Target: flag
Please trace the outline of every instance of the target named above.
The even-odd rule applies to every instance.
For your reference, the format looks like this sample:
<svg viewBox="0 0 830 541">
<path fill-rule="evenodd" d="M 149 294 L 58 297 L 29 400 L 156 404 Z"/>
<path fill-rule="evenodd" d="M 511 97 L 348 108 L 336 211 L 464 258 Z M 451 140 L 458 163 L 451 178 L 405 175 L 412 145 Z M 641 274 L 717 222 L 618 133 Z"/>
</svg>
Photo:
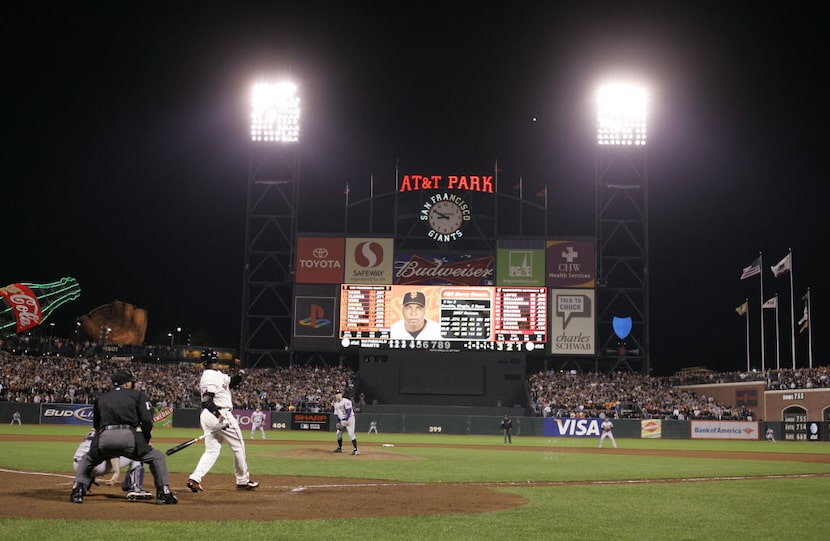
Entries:
<svg viewBox="0 0 830 541">
<path fill-rule="evenodd" d="M 788 253 L 780 262 L 775 265 L 771 267 L 771 269 L 775 277 L 777 278 L 786 273 L 791 271 L 791 253 Z"/>
<path fill-rule="evenodd" d="M 496 159 L 494 169 L 494 173 L 498 174 L 498 173 L 502 172 L 502 169 L 498 167 L 498 162 Z"/>
<path fill-rule="evenodd" d="M 539 197 L 546 198 L 547 196 L 547 185 L 540 190 L 540 191 L 536 193 L 536 196 Z"/>
<path fill-rule="evenodd" d="M 521 190 L 523 181 L 521 175 L 518 183 L 516 183 L 513 187 L 514 190 Z"/>
<path fill-rule="evenodd" d="M 753 276 L 761 274 L 761 258 L 759 257 L 748 266 L 743 269 L 740 279 L 742 280 Z"/>
<path fill-rule="evenodd" d="M 350 193 L 350 187 L 348 181 L 345 186 L 344 191 L 343 193 L 347 195 Z"/>
<path fill-rule="evenodd" d="M 771 298 L 762 305 L 762 308 L 768 309 L 769 308 L 777 308 L 777 296 Z"/>
<path fill-rule="evenodd" d="M 800 333 L 807 329 L 809 324 L 809 309 L 808 298 L 805 294 L 804 301 L 804 310 L 802 318 L 798 322 L 799 325 L 801 325 L 799 332 Z"/>
<path fill-rule="evenodd" d="M 746 301 L 734 309 L 739 316 L 743 316 L 747 314 L 748 310 L 748 301 Z"/>
</svg>

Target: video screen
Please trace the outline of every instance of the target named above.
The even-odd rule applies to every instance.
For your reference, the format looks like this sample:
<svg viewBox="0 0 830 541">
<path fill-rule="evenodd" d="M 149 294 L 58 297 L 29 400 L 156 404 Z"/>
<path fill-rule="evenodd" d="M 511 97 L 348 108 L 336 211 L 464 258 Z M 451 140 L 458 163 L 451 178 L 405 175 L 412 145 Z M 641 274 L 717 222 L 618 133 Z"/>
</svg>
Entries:
<svg viewBox="0 0 830 541">
<path fill-rule="evenodd" d="M 547 340 L 547 288 L 540 287 L 468 286 L 359 285 L 343 284 L 341 288 L 339 336 L 343 347 L 381 348 L 396 349 L 526 351 L 543 348 Z"/>
</svg>

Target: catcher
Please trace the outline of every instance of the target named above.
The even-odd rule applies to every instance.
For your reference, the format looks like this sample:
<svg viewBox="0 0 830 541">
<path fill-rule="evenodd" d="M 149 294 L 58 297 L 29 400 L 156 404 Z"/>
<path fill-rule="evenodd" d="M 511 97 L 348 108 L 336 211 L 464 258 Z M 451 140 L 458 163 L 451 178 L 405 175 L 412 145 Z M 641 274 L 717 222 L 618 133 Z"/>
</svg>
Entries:
<svg viewBox="0 0 830 541">
<path fill-rule="evenodd" d="M 143 490 L 144 468 L 142 463 L 124 456 L 107 460 L 93 467 L 91 474 L 96 484 L 104 484 L 108 486 L 113 486 L 119 481 L 121 469 L 127 468 L 126 474 L 121 484 L 122 490 L 127 493 L 127 500 L 132 501 L 153 499 L 153 494 Z M 91 444 L 96 432 L 93 428 L 87 434 L 76 450 L 73 459 L 73 468 L 77 474 L 78 465 L 82 457 L 89 452 Z M 109 475 L 108 479 L 102 478 Z"/>
<path fill-rule="evenodd" d="M 336 437 L 338 446 L 334 452 L 338 453 L 342 453 L 343 437 L 343 431 L 347 432 L 353 446 L 352 455 L 360 455 L 355 434 L 355 426 L 356 422 L 351 400 L 344 398 L 343 393 L 340 389 L 335 392 L 335 401 L 332 403 L 334 415 L 337 421 L 335 426 L 336 428 Z"/>
</svg>

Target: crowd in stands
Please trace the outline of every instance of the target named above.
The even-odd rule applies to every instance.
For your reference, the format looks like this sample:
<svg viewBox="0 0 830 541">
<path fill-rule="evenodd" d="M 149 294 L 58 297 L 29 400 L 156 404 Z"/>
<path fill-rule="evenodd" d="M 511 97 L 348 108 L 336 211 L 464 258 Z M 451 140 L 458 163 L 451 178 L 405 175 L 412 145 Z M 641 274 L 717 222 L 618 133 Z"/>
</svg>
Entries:
<svg viewBox="0 0 830 541">
<path fill-rule="evenodd" d="M 528 376 L 528 386 L 534 409 L 539 415 L 561 417 L 597 417 L 601 412 L 621 418 L 703 419 L 746 419 L 753 415 L 751 410 L 717 402 L 713 398 L 685 389 L 683 385 L 754 381 L 766 381 L 767 390 L 830 388 L 830 366 L 814 368 L 787 369 L 742 373 L 737 372 L 721 373 L 711 372 L 703 376 L 687 377 L 654 377 L 630 372 L 586 373 L 555 371 L 544 371 Z"/>
<path fill-rule="evenodd" d="M 202 368 L 198 363 L 188 362 L 178 363 L 140 362 L 111 359 L 104 357 L 81 357 L 16 355 L 0 350 L 0 400 L 41 403 L 91 403 L 98 394 L 113 387 L 109 376 L 119 369 L 127 368 L 134 373 L 139 384 L 157 407 L 196 408 L 200 406 L 199 384 Z M 253 409 L 257 406 L 275 411 L 324 411 L 329 408 L 336 389 L 342 389 L 352 396 L 357 375 L 351 369 L 339 366 L 308 367 L 295 365 L 290 367 L 248 369 L 241 385 L 234 393 L 235 407 L 242 409 Z"/>
<path fill-rule="evenodd" d="M 765 381 L 768 390 L 830 388 L 830 367 L 825 367 L 742 372 L 726 372 L 700 371 L 694 374 L 659 378 L 631 372 L 601 373 L 551 370 L 530 374 L 527 381 L 531 407 L 538 416 L 571 417 L 596 417 L 603 413 L 618 418 L 704 419 L 745 419 L 753 415 L 750 410 L 716 402 L 713 398 L 693 392 L 682 385 L 754 381 Z M 110 375 L 120 368 L 130 368 L 142 387 L 157 407 L 198 408 L 200 404 L 198 384 L 202 369 L 198 362 L 139 362 L 118 356 L 112 358 L 95 350 L 94 346 L 81 344 L 66 352 L 68 341 L 59 341 L 61 347 L 56 351 L 51 341 L 48 352 L 38 352 L 33 348 L 20 348 L 18 344 L 7 341 L 0 350 L 0 400 L 41 403 L 91 403 L 98 394 L 111 388 Z M 356 397 L 357 374 L 350 368 L 337 365 L 294 365 L 283 367 L 247 369 L 242 385 L 233 393 L 237 408 L 318 412 L 328 411 L 335 389 L 343 389 L 347 396 Z"/>
</svg>

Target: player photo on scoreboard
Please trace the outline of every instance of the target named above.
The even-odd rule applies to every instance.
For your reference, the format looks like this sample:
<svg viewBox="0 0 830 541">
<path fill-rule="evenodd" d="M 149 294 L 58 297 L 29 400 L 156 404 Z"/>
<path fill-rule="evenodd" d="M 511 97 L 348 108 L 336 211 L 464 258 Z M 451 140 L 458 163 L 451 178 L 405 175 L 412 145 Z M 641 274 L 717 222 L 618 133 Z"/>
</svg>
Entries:
<svg viewBox="0 0 830 541">
<path fill-rule="evenodd" d="M 406 286 L 393 288 L 390 303 L 390 340 L 409 340 L 436 341 L 444 339 L 441 327 L 441 308 L 440 287 L 421 287 Z"/>
</svg>

